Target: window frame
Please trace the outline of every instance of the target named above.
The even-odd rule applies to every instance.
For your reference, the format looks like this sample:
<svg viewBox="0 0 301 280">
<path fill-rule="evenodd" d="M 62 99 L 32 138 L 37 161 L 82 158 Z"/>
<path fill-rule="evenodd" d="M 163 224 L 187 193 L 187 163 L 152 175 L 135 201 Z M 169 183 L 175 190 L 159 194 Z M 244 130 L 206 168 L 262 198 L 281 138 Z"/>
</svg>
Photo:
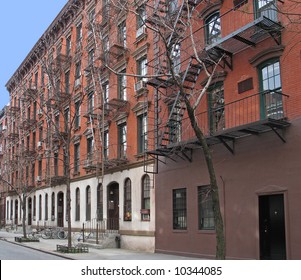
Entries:
<svg viewBox="0 0 301 280">
<path fill-rule="evenodd" d="M 141 220 L 144 221 L 150 221 L 150 209 L 151 205 L 150 192 L 151 189 L 150 184 L 150 178 L 148 174 L 146 174 L 142 177 L 141 184 Z"/>
<path fill-rule="evenodd" d="M 212 190 L 210 185 L 207 185 L 203 186 L 199 186 L 198 189 L 198 229 L 206 231 L 215 230 L 215 223 L 213 210 L 212 193 L 211 195 Z M 204 197 L 204 193 L 205 195 L 207 197 Z"/>
<path fill-rule="evenodd" d="M 185 188 L 180 188 L 178 189 L 173 189 L 172 196 L 173 194 L 173 229 L 176 230 L 187 230 L 187 189 Z M 179 222 L 179 218 L 182 218 L 182 221 Z"/>
<path fill-rule="evenodd" d="M 210 45 L 218 41 L 221 37 L 221 21 L 220 14 L 219 10 L 218 10 L 211 13 L 205 18 L 205 23 L 204 21 L 205 27 L 205 41 L 207 45 Z M 219 28 L 217 28 L 218 32 L 216 33 L 214 32 L 215 24 L 218 24 Z"/>
<path fill-rule="evenodd" d="M 146 151 L 147 151 L 148 145 L 148 117 L 147 113 L 143 113 L 145 114 L 138 115 L 137 118 L 137 142 L 138 154 L 143 153 Z"/>
<path fill-rule="evenodd" d="M 124 221 L 132 221 L 132 191 L 131 180 L 128 178 L 127 177 L 124 183 Z"/>
</svg>

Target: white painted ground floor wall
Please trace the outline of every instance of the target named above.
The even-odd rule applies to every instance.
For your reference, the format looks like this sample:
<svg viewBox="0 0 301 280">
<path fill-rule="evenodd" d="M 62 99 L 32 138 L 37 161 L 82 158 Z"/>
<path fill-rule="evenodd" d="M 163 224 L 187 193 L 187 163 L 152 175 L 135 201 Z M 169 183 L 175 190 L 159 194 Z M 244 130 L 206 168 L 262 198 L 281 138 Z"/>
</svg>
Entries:
<svg viewBox="0 0 301 280">
<path fill-rule="evenodd" d="M 90 187 L 91 221 L 97 221 L 97 188 L 101 183 L 103 187 L 102 193 L 103 217 L 104 224 L 109 217 L 109 195 L 110 186 L 114 185 L 118 190 L 118 226 L 121 237 L 121 246 L 122 248 L 139 250 L 153 252 L 155 247 L 155 190 L 153 174 L 145 174 L 143 166 L 141 166 L 104 175 L 103 181 L 95 177 L 76 181 L 71 183 L 71 219 L 72 229 L 76 231 L 80 230 L 85 222 L 88 227 L 90 222 L 86 220 L 87 202 L 87 187 Z M 66 209 L 66 185 L 61 185 L 37 190 L 28 197 L 26 208 L 26 223 L 33 226 L 58 226 L 58 213 L 60 212 L 63 217 L 60 222 L 67 228 Z M 6 198 L 6 224 L 22 224 L 22 213 L 20 199 L 16 196 L 12 196 Z M 143 193 L 142 187 L 144 176 L 149 176 L 150 190 L 149 194 L 150 198 L 149 209 L 149 219 L 145 219 L 141 212 L 142 207 Z M 124 189 L 125 183 L 129 178 L 131 185 L 131 220 L 126 220 L 124 211 L 125 195 Z M 79 192 L 80 207 L 78 209 L 78 214 L 76 218 L 76 191 Z M 58 201 L 63 198 L 63 203 Z M 59 210 L 60 204 L 63 205 Z M 51 202 L 54 198 L 54 203 Z"/>
</svg>

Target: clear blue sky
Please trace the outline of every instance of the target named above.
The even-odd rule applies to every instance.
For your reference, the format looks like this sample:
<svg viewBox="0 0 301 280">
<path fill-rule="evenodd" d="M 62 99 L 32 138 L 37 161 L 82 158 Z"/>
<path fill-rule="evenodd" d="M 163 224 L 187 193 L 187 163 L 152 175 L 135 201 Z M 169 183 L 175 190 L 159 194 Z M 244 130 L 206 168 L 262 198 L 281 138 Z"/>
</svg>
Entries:
<svg viewBox="0 0 301 280">
<path fill-rule="evenodd" d="M 5 85 L 23 61 L 34 45 L 52 22 L 60 11 L 69 0 L 15 0 L 13 1 L 1 0 L 0 9 L 0 34 L 1 38 L 0 49 L 0 111 L 9 101 L 9 94 L 5 87 Z"/>
</svg>

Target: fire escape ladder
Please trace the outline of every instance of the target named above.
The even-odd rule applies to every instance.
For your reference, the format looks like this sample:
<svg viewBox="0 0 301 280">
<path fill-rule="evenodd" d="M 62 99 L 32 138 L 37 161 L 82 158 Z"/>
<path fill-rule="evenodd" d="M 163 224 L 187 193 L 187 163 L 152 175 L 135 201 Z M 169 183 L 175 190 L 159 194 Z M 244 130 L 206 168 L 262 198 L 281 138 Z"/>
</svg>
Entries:
<svg viewBox="0 0 301 280">
<path fill-rule="evenodd" d="M 159 147 L 166 148 L 169 144 L 179 142 L 181 137 L 181 129 L 182 119 L 185 113 L 186 107 L 183 101 L 183 93 L 179 89 L 170 108 L 169 115 L 166 124 L 163 129 L 159 143 Z M 193 62 L 195 58 L 191 57 L 188 65 L 182 77 L 182 86 L 188 99 L 194 88 L 199 75 L 202 68 L 201 66 Z"/>
</svg>

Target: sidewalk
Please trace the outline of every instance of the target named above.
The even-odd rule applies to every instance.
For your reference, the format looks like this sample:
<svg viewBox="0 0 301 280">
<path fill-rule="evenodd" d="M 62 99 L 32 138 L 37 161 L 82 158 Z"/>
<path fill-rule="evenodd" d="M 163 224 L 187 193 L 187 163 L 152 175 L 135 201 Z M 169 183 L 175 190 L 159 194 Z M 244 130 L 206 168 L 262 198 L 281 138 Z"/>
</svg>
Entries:
<svg viewBox="0 0 301 280">
<path fill-rule="evenodd" d="M 140 252 L 122 249 L 112 248 L 114 249 L 98 249 L 96 244 L 89 244 L 89 253 L 61 253 L 56 251 L 56 245 L 67 245 L 67 240 L 53 239 L 44 239 L 40 238 L 40 242 L 27 242 L 21 243 L 15 242 L 15 237 L 20 237 L 23 235 L 19 233 L 9 232 L 4 231 L 6 230 L 0 230 L 0 239 L 9 242 L 22 246 L 28 247 L 33 249 L 60 256 L 67 259 L 76 260 L 194 260 L 198 258 L 194 258 L 184 257 L 180 256 L 154 253 Z"/>
</svg>

